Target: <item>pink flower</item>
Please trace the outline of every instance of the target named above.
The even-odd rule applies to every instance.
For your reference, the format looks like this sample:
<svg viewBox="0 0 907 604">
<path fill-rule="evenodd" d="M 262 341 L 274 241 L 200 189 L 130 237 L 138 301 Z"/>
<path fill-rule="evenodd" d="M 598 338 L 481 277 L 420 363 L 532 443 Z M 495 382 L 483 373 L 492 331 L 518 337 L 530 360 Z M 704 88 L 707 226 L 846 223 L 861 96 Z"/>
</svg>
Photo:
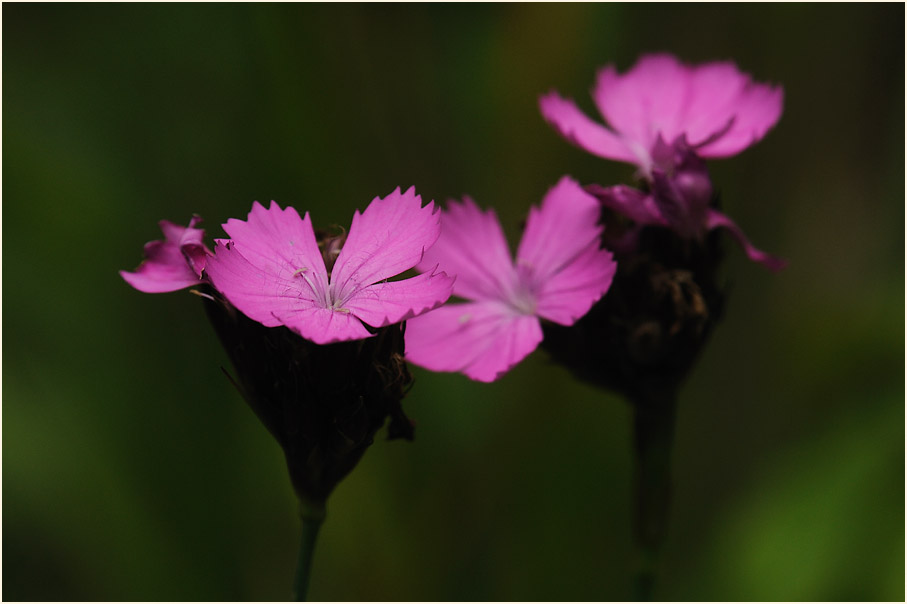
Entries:
<svg viewBox="0 0 907 604">
<path fill-rule="evenodd" d="M 644 55 L 625 75 L 618 74 L 614 66 L 609 65 L 600 70 L 591 96 L 610 128 L 587 117 L 572 101 L 552 92 L 540 98 L 540 108 L 543 115 L 566 139 L 583 149 L 600 157 L 636 164 L 641 177 L 648 183 L 649 194 L 624 187 L 589 187 L 605 206 L 623 213 L 642 225 L 657 225 L 669 227 L 686 237 L 696 237 L 713 228 L 727 227 L 752 259 L 777 271 L 785 263 L 753 247 L 730 218 L 710 207 L 713 190 L 702 158 L 720 158 L 735 155 L 761 139 L 777 122 L 782 112 L 783 90 L 779 87 L 755 82 L 731 62 L 715 62 L 694 66 L 683 64 L 670 54 Z"/>
<path fill-rule="evenodd" d="M 256 201 L 246 221 L 232 219 L 223 225 L 232 240 L 216 242 L 215 257 L 209 258 L 206 274 L 214 286 L 237 308 L 250 318 L 269 327 L 283 325 L 305 338 L 319 344 L 366 338 L 372 335 L 365 325 L 378 328 L 405 320 L 442 305 L 451 294 L 454 278 L 431 270 L 412 278 L 392 282 L 388 279 L 416 265 L 440 234 L 440 215 L 432 202 L 423 208 L 413 188 L 401 194 L 399 188 L 383 199 L 375 198 L 363 213 L 355 212 L 347 238 L 339 250 L 339 239 L 328 239 L 320 250 L 308 212 L 302 219 L 292 206 L 282 210 L 275 201 L 267 210 Z"/>
<path fill-rule="evenodd" d="M 647 175 L 654 164 L 653 154 L 659 138 L 670 144 L 682 137 L 702 158 L 720 158 L 734 155 L 760 140 L 777 122 L 782 112 L 783 90 L 779 87 L 754 82 L 749 75 L 740 72 L 733 62 L 715 62 L 694 66 L 684 64 L 671 54 L 644 55 L 625 75 L 619 75 L 613 65 L 608 65 L 599 71 L 596 86 L 592 92 L 597 107 L 610 125 L 610 129 L 591 120 L 580 111 L 573 101 L 564 99 L 554 91 L 540 99 L 542 114 L 564 137 L 587 151 L 605 158 L 634 163 Z"/>
<path fill-rule="evenodd" d="M 608 290 L 616 269 L 611 253 L 600 248 L 599 203 L 572 179 L 565 177 L 545 195 L 541 208 L 532 208 L 514 263 L 494 210 L 483 212 L 467 197 L 462 203 L 450 202 L 443 218 L 441 236 L 417 268 L 425 271 L 437 265 L 446 271 L 457 274 L 454 295 L 467 299 L 466 303 L 450 304 L 407 323 L 406 356 L 411 362 L 434 371 L 458 371 L 475 380 L 488 382 L 496 380 L 535 349 L 542 340 L 541 318 L 563 325 L 571 325 L 586 313 Z"/>
<path fill-rule="evenodd" d="M 120 275 L 134 288 L 145 293 L 158 293 L 171 292 L 201 283 L 201 274 L 205 267 L 207 257 L 210 253 L 203 244 L 204 230 L 194 228 L 202 219 L 195 215 L 187 227 L 182 227 L 165 220 L 160 221 L 159 225 L 165 237 L 164 241 L 153 241 L 146 244 L 144 248 L 145 259 L 134 272 L 120 271 Z"/>
</svg>

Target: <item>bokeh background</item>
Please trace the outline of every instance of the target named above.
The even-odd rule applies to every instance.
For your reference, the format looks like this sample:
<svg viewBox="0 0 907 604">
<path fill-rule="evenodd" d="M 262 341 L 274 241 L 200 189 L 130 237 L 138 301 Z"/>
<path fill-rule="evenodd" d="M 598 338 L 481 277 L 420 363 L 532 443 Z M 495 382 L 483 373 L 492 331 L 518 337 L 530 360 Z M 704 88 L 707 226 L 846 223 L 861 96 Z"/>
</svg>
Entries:
<svg viewBox="0 0 907 604">
<path fill-rule="evenodd" d="M 5 600 L 277 600 L 289 597 L 300 525 L 281 452 L 220 372 L 227 362 L 196 298 L 186 292 L 148 296 L 130 289 L 116 273 L 139 264 L 143 243 L 159 237 L 158 219 L 184 222 L 199 212 L 213 237 L 228 217 L 244 217 L 254 200 L 275 200 L 311 211 L 318 225 L 344 224 L 374 197 L 411 184 L 428 200 L 471 194 L 482 206 L 495 206 L 514 244 L 527 209 L 565 172 L 584 182 L 629 182 L 633 168 L 593 158 L 563 141 L 539 117 L 536 97 L 554 87 L 593 113 L 589 92 L 596 68 L 613 61 L 624 71 L 644 52 L 671 51 L 689 61 L 732 59 L 758 79 L 784 84 L 787 105 L 781 122 L 764 140 L 738 157 L 710 163 L 726 208 L 758 246 L 790 259 L 790 268 L 773 276 L 729 244 L 725 275 L 732 292 L 725 317 L 682 393 L 675 456 L 676 496 L 655 597 L 670 600 L 904 600 L 904 552 L 904 5 L 884 5 L 39 5 L 3 5 L 3 393 L 2 595 Z M 492 386 L 419 370 L 405 409 L 418 423 L 415 443 L 378 441 L 332 497 L 316 555 L 310 597 L 322 600 L 617 600 L 632 598 L 630 413 L 622 399 L 579 383 L 540 351 Z"/>
</svg>

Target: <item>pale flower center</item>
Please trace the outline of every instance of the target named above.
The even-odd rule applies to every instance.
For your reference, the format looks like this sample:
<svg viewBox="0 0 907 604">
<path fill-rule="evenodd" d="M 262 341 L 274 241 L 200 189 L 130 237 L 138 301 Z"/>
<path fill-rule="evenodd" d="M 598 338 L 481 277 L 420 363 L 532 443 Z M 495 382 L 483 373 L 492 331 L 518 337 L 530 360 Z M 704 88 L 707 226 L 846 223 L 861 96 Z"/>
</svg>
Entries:
<svg viewBox="0 0 907 604">
<path fill-rule="evenodd" d="M 533 267 L 528 263 L 522 259 L 518 259 L 512 287 L 507 300 L 509 305 L 520 314 L 527 315 L 535 315 L 537 308 L 537 298 L 534 291 L 533 280 Z"/>
</svg>

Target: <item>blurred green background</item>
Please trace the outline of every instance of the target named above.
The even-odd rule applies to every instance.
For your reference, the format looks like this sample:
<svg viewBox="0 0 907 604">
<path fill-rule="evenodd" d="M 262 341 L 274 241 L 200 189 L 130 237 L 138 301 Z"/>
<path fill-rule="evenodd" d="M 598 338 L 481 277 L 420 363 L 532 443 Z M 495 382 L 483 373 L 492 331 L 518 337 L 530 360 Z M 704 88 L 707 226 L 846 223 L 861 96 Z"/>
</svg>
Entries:
<svg viewBox="0 0 907 604">
<path fill-rule="evenodd" d="M 784 84 L 787 105 L 781 122 L 764 140 L 738 157 L 710 163 L 727 210 L 757 245 L 792 261 L 778 276 L 750 262 L 729 242 L 725 275 L 733 290 L 725 317 L 682 394 L 675 456 L 676 498 L 655 597 L 670 600 L 904 600 L 904 5 L 884 5 L 50 5 L 3 5 L 3 598 L 9 600 L 280 600 L 289 597 L 300 525 L 281 452 L 220 372 L 227 363 L 197 299 L 185 292 L 148 296 L 130 289 L 116 273 L 139 264 L 143 243 L 159 237 L 158 219 L 184 223 L 197 211 L 213 237 L 228 217 L 244 217 L 254 200 L 274 200 L 312 212 L 317 225 L 348 224 L 353 211 L 396 187 L 414 184 L 427 200 L 470 194 L 483 206 L 495 206 L 514 244 L 525 213 L 564 172 L 586 183 L 629 182 L 633 168 L 597 159 L 567 144 L 539 117 L 537 96 L 553 87 L 593 112 L 589 91 L 597 67 L 612 61 L 623 71 L 643 52 L 671 51 L 688 61 L 732 59 L 758 79 Z M 405 409 L 418 423 L 415 443 L 378 441 L 333 496 L 316 555 L 310 597 L 323 600 L 616 600 L 632 598 L 630 417 L 624 401 L 576 382 L 539 352 L 492 386 L 419 370 Z"/>
</svg>

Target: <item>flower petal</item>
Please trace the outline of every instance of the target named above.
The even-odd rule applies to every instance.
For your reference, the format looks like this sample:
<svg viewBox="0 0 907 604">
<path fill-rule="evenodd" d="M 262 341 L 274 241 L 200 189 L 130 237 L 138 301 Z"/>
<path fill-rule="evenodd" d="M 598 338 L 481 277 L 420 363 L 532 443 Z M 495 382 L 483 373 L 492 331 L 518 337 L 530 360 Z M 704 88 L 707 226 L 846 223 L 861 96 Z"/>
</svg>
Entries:
<svg viewBox="0 0 907 604">
<path fill-rule="evenodd" d="M 585 315 L 589 310 L 609 289 L 618 266 L 611 252 L 600 248 L 597 239 L 559 271 L 543 282 L 541 290 L 537 294 L 537 315 L 561 325 L 569 326 Z"/>
<path fill-rule="evenodd" d="M 424 272 L 437 267 L 451 275 L 455 275 L 454 295 L 473 300 L 500 299 L 509 291 L 515 278 L 513 265 L 508 245 L 498 219 L 493 208 L 483 212 L 470 198 L 465 197 L 462 203 L 451 200 L 442 214 L 440 236 L 433 246 L 425 252 L 423 260 L 418 264 L 417 269 Z"/>
<path fill-rule="evenodd" d="M 658 205 L 653 196 L 635 188 L 622 185 L 603 187 L 599 185 L 586 185 L 585 190 L 596 197 L 603 205 L 631 219 L 640 224 L 650 225 L 666 225 L 667 221 L 663 217 Z"/>
<path fill-rule="evenodd" d="M 635 163 L 639 160 L 638 156 L 617 134 L 586 116 L 572 100 L 565 99 L 553 91 L 539 99 L 539 105 L 542 115 L 562 136 L 575 145 L 589 152 L 604 158 Z"/>
<path fill-rule="evenodd" d="M 166 239 L 149 242 L 144 247 L 145 259 L 134 272 L 120 271 L 121 277 L 137 290 L 147 293 L 162 293 L 174 291 L 198 284 L 208 251 L 203 244 L 204 230 L 193 228 L 201 220 L 194 216 L 187 228 L 165 220 L 160 221 L 159 225 Z"/>
<path fill-rule="evenodd" d="M 415 194 L 413 186 L 402 194 L 399 188 L 383 199 L 376 197 L 363 213 L 355 212 L 349 233 L 332 271 L 331 286 L 335 299 L 346 299 L 359 289 L 396 275 L 415 266 L 422 258 L 424 251 L 436 241 L 440 232 L 440 212 L 431 201 L 423 208 L 420 196 Z"/>
<path fill-rule="evenodd" d="M 273 278 L 292 282 L 300 276 L 315 291 L 313 299 L 327 301 L 327 274 L 323 258 L 317 244 L 309 213 L 301 219 L 294 207 L 283 209 L 273 200 L 267 210 L 256 201 L 246 220 L 230 219 L 222 226 L 234 241 L 232 247 L 255 267 L 265 272 Z"/>
<path fill-rule="evenodd" d="M 726 134 L 719 137 L 714 141 L 697 149 L 698 154 L 707 158 L 718 158 L 732 156 L 761 140 L 765 135 L 779 120 L 783 110 L 783 88 L 749 82 L 733 102 L 733 124 Z"/>
<path fill-rule="evenodd" d="M 371 327 L 381 327 L 418 316 L 443 304 L 451 295 L 454 279 L 445 273 L 432 270 L 415 277 L 404 280 L 374 284 L 359 290 L 342 306 Z"/>
<path fill-rule="evenodd" d="M 689 68 L 678 61 L 674 56 L 666 54 L 655 54 L 642 56 L 629 71 L 621 76 L 613 65 L 607 65 L 598 72 L 596 84 L 593 90 L 593 97 L 600 111 L 612 128 L 624 136 L 651 150 L 659 133 L 669 142 L 683 133 L 683 125 L 680 121 L 684 107 L 684 97 L 689 85 L 690 73 Z"/>
<path fill-rule="evenodd" d="M 754 247 L 749 241 L 741 229 L 726 215 L 710 208 L 707 217 L 707 228 L 710 230 L 716 228 L 725 228 L 729 230 L 731 234 L 738 242 L 744 250 L 746 254 L 751 260 L 759 263 L 774 272 L 780 271 L 788 265 L 787 261 L 762 251 Z"/>
<path fill-rule="evenodd" d="M 359 319 L 348 311 L 309 306 L 311 307 L 300 307 L 274 312 L 279 322 L 306 339 L 318 344 L 327 344 L 344 341 L 364 339 L 372 336 Z"/>
<path fill-rule="evenodd" d="M 458 371 L 477 381 L 490 382 L 500 377 L 534 350 L 543 339 L 539 320 L 533 316 L 516 314 L 501 302 L 480 302 L 462 304 L 449 304 L 407 322 L 406 333 L 406 358 L 415 364 L 434 371 Z"/>
<path fill-rule="evenodd" d="M 529 269 L 534 283 L 543 283 L 561 270 L 593 242 L 598 240 L 603 230 L 599 223 L 601 209 L 598 201 L 570 177 L 565 176 L 546 193 L 540 208 L 531 207 L 524 232 L 517 254 L 517 266 L 524 270 Z"/>
<path fill-rule="evenodd" d="M 666 54 L 642 56 L 626 74 L 619 75 L 612 64 L 599 71 L 593 96 L 599 109 L 614 130 L 648 150 L 653 149 L 659 133 L 668 144 L 683 135 L 702 157 L 725 157 L 736 154 L 761 139 L 781 117 L 783 94 L 782 88 L 754 82 L 748 74 L 741 72 L 733 62 L 713 62 L 692 66 L 681 63 L 676 57 Z"/>
<path fill-rule="evenodd" d="M 244 256 L 233 242 L 225 244 L 216 242 L 214 256 L 208 260 L 206 275 L 213 285 L 218 290 L 237 308 L 250 318 L 271 328 L 282 324 L 278 316 L 288 314 L 297 309 L 322 307 L 312 286 L 305 273 L 293 274 L 293 269 L 282 259 L 273 260 L 254 255 L 252 262 Z"/>
</svg>

